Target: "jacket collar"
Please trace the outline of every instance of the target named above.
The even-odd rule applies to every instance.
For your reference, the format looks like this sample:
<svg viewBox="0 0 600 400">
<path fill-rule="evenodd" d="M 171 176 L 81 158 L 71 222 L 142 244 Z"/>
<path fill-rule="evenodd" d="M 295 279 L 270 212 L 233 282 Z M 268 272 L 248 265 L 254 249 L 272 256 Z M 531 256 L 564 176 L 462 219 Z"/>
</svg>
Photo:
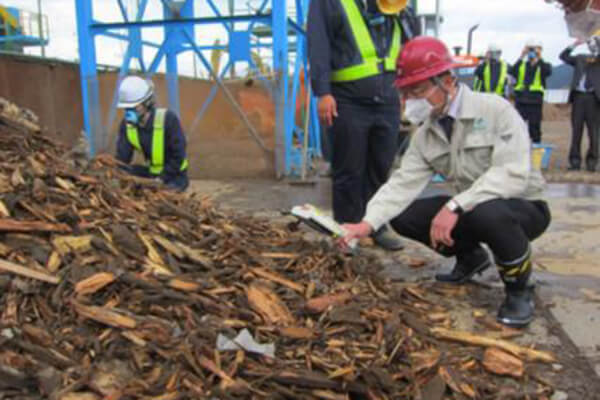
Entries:
<svg viewBox="0 0 600 400">
<path fill-rule="evenodd" d="M 459 89 L 456 97 L 450 107 L 450 110 L 448 114 L 456 120 L 468 120 L 478 118 L 475 114 L 475 106 L 477 101 L 475 98 L 474 92 L 466 85 L 462 83 L 459 83 Z M 425 127 L 430 128 L 436 125 L 435 120 L 436 119 L 430 118 L 425 121 Z"/>
<path fill-rule="evenodd" d="M 458 115 L 458 119 L 465 120 L 471 120 L 477 118 L 476 112 L 477 108 L 477 101 L 475 93 L 467 86 L 461 83 L 462 90 L 461 101 L 459 110 Z"/>
</svg>

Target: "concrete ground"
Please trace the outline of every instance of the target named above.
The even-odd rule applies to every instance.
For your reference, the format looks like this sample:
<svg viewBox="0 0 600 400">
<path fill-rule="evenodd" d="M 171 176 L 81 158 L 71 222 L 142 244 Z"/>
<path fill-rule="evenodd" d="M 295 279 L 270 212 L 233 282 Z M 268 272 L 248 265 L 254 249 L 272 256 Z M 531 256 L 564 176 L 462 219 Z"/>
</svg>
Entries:
<svg viewBox="0 0 600 400">
<path fill-rule="evenodd" d="M 536 319 L 518 341 L 524 344 L 536 344 L 563 352 L 566 368 L 573 376 L 564 373 L 562 364 L 554 366 L 560 386 L 556 387 L 569 394 L 569 398 L 595 398 L 578 391 L 583 383 L 591 378 L 592 369 L 600 376 L 600 247 L 597 242 L 600 235 L 600 186 L 575 183 L 549 185 L 548 198 L 553 215 L 553 221 L 549 231 L 534 243 L 535 272 L 537 301 Z M 281 211 L 289 210 L 292 206 L 309 202 L 327 210 L 330 206 L 331 187 L 328 178 L 319 178 L 314 185 L 272 181 L 193 181 L 191 191 L 203 195 L 211 196 L 220 207 L 228 208 L 285 223 L 292 217 L 282 216 Z M 382 273 L 385 277 L 395 281 L 431 280 L 436 271 L 450 268 L 454 260 L 441 258 L 423 246 L 410 242 L 402 252 L 386 253 L 370 246 L 362 250 L 376 255 L 385 267 Z M 482 310 L 493 317 L 502 299 L 502 286 L 495 271 L 490 269 L 468 286 L 468 298 L 458 302 L 451 313 L 458 328 L 473 329 L 472 313 L 474 309 Z M 594 382 L 600 382 L 597 375 Z"/>
</svg>

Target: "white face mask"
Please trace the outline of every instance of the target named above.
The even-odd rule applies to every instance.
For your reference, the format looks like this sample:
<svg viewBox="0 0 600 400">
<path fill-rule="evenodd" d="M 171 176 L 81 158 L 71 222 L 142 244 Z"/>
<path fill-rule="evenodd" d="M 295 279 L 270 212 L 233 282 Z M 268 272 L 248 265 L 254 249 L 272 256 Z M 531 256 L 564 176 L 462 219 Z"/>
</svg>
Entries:
<svg viewBox="0 0 600 400">
<path fill-rule="evenodd" d="M 424 98 L 419 99 L 407 99 L 404 112 L 406 119 L 414 125 L 418 125 L 422 123 L 426 120 L 432 115 L 434 108 L 428 100 Z"/>
</svg>

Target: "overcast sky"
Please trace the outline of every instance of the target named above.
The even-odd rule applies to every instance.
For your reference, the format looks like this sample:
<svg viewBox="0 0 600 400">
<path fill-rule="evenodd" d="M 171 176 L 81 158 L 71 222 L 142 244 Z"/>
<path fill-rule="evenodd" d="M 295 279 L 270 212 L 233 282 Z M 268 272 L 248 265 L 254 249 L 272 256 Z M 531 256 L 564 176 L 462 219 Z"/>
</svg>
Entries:
<svg viewBox="0 0 600 400">
<path fill-rule="evenodd" d="M 473 53 L 484 52 L 489 42 L 498 43 L 504 50 L 504 58 L 511 62 L 517 59 L 527 38 L 536 38 L 544 43 L 544 58 L 555 64 L 559 63 L 558 55 L 562 49 L 573 41 L 568 35 L 562 12 L 552 5 L 547 4 L 542 0 L 442 0 L 442 10 L 445 18 L 441 30 L 441 38 L 450 46 L 462 45 L 466 49 L 468 29 L 478 23 L 480 28 L 474 32 Z M 63 59 L 74 60 L 78 58 L 75 9 L 75 0 L 42 0 L 43 13 L 48 16 L 50 28 L 50 43 L 46 49 L 47 56 Z M 121 42 L 103 38 L 97 40 L 98 63 L 119 65 L 125 48 Z M 96 19 L 106 21 L 120 21 L 120 15 L 116 0 L 94 0 Z M 216 29 L 199 28 L 196 33 L 202 43 L 213 43 L 216 37 L 223 36 L 223 31 Z M 37 0 L 0 0 L 3 5 L 13 6 L 32 11 L 37 11 Z M 180 57 L 180 71 L 190 74 L 194 71 L 190 54 Z M 149 0 L 149 15 L 160 16 L 160 0 Z M 420 0 L 420 13 L 433 11 L 434 0 Z M 149 31 L 145 34 L 145 38 L 159 38 L 163 35 L 160 30 Z M 200 14 L 209 14 L 206 2 L 197 0 Z M 227 0 L 214 0 L 225 13 Z M 123 0 L 124 4 L 133 9 L 136 0 Z M 235 0 L 241 9 L 246 6 L 248 0 Z M 27 52 L 39 54 L 39 49 L 32 49 Z"/>
</svg>

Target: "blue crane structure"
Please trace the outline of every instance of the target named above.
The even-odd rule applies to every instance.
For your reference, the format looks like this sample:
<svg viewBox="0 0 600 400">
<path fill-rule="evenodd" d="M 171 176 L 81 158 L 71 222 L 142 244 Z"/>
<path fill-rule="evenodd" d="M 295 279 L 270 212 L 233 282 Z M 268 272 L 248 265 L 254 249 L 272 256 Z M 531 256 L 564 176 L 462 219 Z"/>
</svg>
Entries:
<svg viewBox="0 0 600 400">
<path fill-rule="evenodd" d="M 268 153 L 274 154 L 275 169 L 278 176 L 299 174 L 303 157 L 311 158 L 321 153 L 319 126 L 315 98 L 309 95 L 310 100 L 303 99 L 300 93 L 309 93 L 309 79 L 302 79 L 303 71 L 307 71 L 307 58 L 305 25 L 309 0 L 261 0 L 257 8 L 248 12 L 226 14 L 215 0 L 156 0 L 153 9 L 158 5 L 162 10 L 162 18 L 149 19 L 147 11 L 149 0 L 138 0 L 139 5 L 134 15 L 130 15 L 123 0 L 113 0 L 120 11 L 120 21 L 99 21 L 94 16 L 94 6 L 100 6 L 100 0 L 75 0 L 77 16 L 81 82 L 85 130 L 92 154 L 98 150 L 116 116 L 117 86 L 130 70 L 133 60 L 137 60 L 143 74 L 149 78 L 156 73 L 161 63 L 165 61 L 169 108 L 179 114 L 178 56 L 186 52 L 192 52 L 216 83 L 210 93 L 200 106 L 196 120 L 204 114 L 220 87 L 246 123 L 255 141 Z M 224 76 L 236 63 L 245 62 L 250 69 L 259 70 L 251 54 L 258 48 L 270 55 L 272 76 L 261 80 L 270 91 L 275 105 L 275 149 L 267 149 L 223 83 Z M 101 113 L 97 67 L 96 38 L 100 36 L 106 36 L 124 41 L 127 45 L 113 96 L 113 102 L 107 117 Z M 216 71 L 202 52 L 206 50 L 222 50 L 229 54 L 228 62 Z M 228 40 L 225 44 L 198 45 L 196 37 L 214 38 L 215 25 L 225 28 Z M 164 33 L 162 42 L 145 39 L 144 31 L 161 27 Z M 300 107 L 307 111 L 305 121 L 298 121 L 296 110 Z M 145 57 L 144 49 L 149 47 L 155 50 L 153 57 Z M 102 1 L 105 8 L 107 1 Z M 266 29 L 270 34 L 264 35 Z"/>
</svg>

